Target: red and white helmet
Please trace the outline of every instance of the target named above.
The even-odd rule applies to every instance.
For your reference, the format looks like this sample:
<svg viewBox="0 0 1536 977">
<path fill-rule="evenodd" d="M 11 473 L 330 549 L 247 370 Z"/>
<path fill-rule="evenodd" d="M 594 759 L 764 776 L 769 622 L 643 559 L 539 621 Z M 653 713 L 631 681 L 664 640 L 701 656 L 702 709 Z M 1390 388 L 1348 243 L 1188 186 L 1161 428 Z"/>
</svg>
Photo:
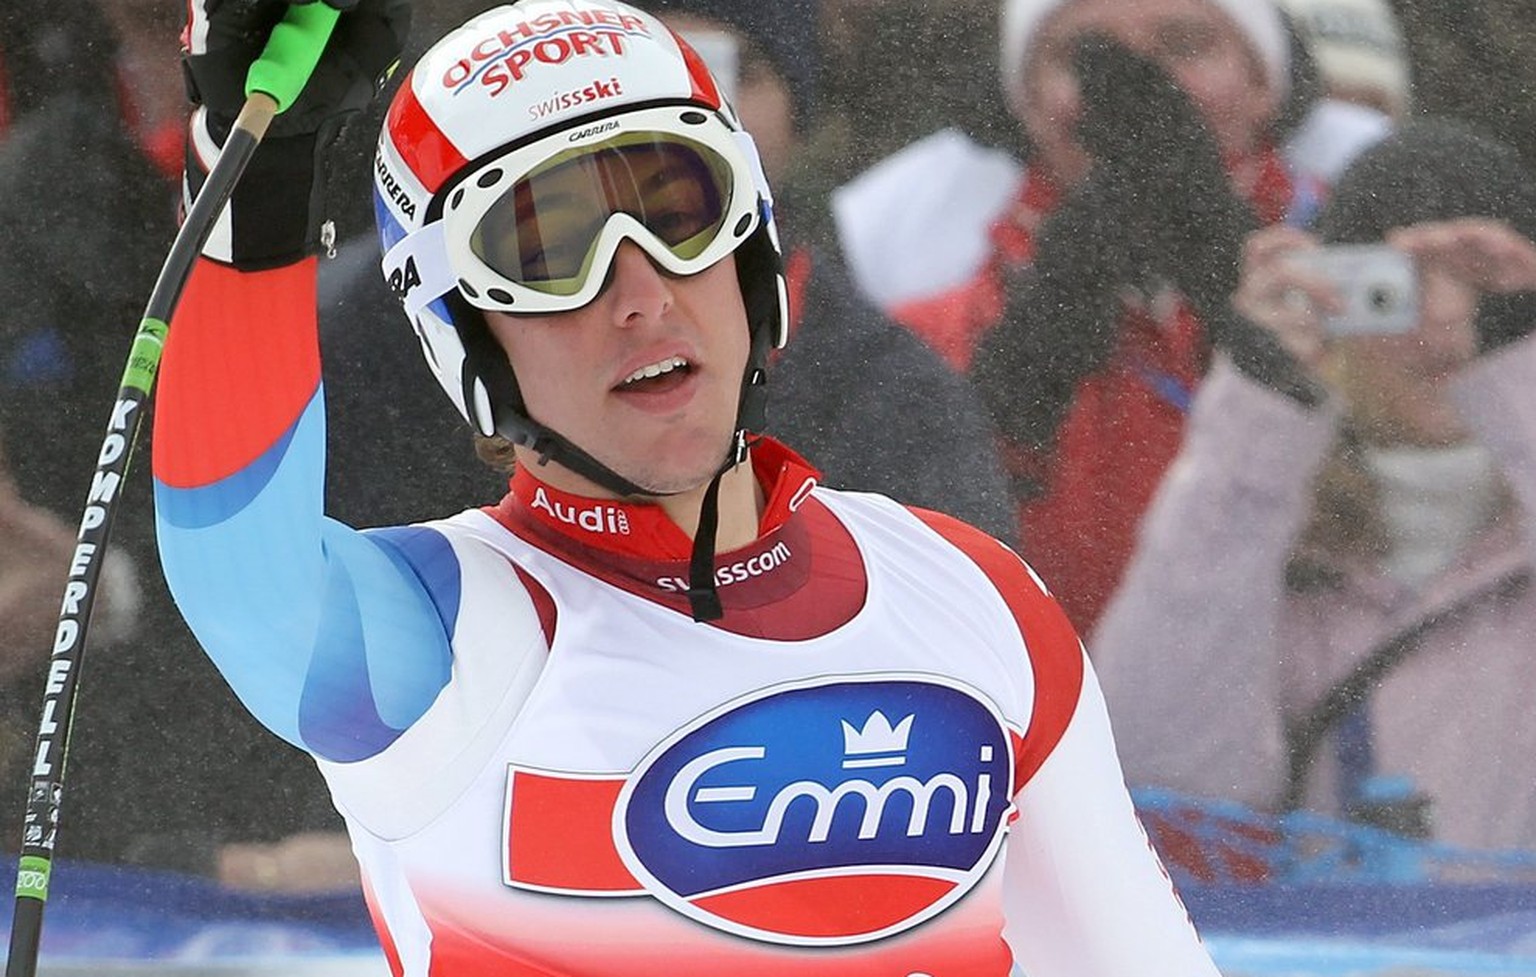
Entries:
<svg viewBox="0 0 1536 977">
<path fill-rule="evenodd" d="M 656 18 L 616 0 L 526 0 L 481 14 L 434 44 L 404 80 L 389 109 L 375 159 L 375 207 L 386 279 L 405 307 L 431 370 L 456 407 L 477 431 L 526 444 L 614 490 L 632 494 L 639 489 L 527 415 L 506 357 L 484 323 L 483 311 L 548 313 L 580 308 L 601 293 L 619 243 L 632 240 L 669 274 L 692 275 L 734 252 L 753 342 L 737 427 L 743 432 L 761 427 L 761 390 L 769 349 L 787 340 L 787 301 L 771 195 L 754 145 L 699 56 Z M 634 175 L 644 165 L 685 173 L 689 194 L 656 191 Z M 569 205 L 575 187 L 581 206 Z"/>
</svg>

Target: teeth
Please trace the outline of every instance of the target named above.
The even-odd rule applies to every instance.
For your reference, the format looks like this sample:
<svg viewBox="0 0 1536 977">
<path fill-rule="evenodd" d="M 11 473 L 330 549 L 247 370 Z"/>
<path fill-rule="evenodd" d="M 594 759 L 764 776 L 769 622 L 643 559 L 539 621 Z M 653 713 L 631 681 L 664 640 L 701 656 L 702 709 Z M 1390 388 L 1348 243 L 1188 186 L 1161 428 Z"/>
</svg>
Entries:
<svg viewBox="0 0 1536 977">
<path fill-rule="evenodd" d="M 642 380 L 657 377 L 688 365 L 686 360 L 680 357 L 673 357 L 668 359 L 642 368 L 637 370 L 622 382 L 626 385 L 632 384 Z"/>
</svg>

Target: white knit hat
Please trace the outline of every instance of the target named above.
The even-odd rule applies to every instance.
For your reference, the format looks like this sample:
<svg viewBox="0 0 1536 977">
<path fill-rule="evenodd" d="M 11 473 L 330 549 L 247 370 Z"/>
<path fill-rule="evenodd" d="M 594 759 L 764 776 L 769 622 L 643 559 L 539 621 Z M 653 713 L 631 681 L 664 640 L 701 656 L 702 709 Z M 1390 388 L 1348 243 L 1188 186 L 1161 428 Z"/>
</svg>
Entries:
<svg viewBox="0 0 1536 977">
<path fill-rule="evenodd" d="M 1382 0 L 1279 0 L 1280 6 L 1293 18 L 1325 84 L 1376 93 L 1395 114 L 1405 113 L 1410 104 L 1410 78 L 1409 61 L 1401 28 L 1389 4 Z"/>
<path fill-rule="evenodd" d="M 1227 15 L 1238 27 L 1262 61 L 1277 96 L 1282 98 L 1289 88 L 1290 59 L 1288 34 L 1278 10 L 1270 0 L 1207 0 Z M 1000 37 L 1002 81 L 1011 105 L 1018 112 L 1024 101 L 1026 60 L 1035 37 L 1046 18 L 1071 0 L 1003 0 Z"/>
</svg>

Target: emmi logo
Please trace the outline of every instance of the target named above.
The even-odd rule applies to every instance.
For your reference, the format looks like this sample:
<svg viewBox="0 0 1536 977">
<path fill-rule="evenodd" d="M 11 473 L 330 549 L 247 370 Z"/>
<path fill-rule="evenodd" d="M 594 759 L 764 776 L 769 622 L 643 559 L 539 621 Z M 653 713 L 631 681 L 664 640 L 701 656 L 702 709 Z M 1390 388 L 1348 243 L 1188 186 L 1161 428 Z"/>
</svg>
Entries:
<svg viewBox="0 0 1536 977">
<path fill-rule="evenodd" d="M 976 884 L 990 867 L 1001 845 L 1012 788 L 1012 732 L 983 694 L 951 679 L 907 673 L 818 678 L 767 689 L 701 717 L 663 742 L 631 773 L 619 795 L 614 838 L 625 867 L 648 891 L 674 909 L 713 927 L 751 938 L 800 945 L 831 945 L 878 939 L 940 913 Z M 867 890 L 879 897 L 849 896 Z"/>
<path fill-rule="evenodd" d="M 926 834 L 936 799 L 948 798 L 947 834 L 981 833 L 992 796 L 991 773 L 978 772 L 973 786 L 954 773 L 944 771 L 922 780 L 909 775 L 890 777 L 878 785 L 867 779 L 852 778 L 830 786 L 811 780 L 797 780 L 775 792 L 760 825 L 752 830 L 720 831 L 705 827 L 691 812 L 694 805 L 750 804 L 757 800 L 758 789 L 753 785 L 699 787 L 699 781 L 724 765 L 765 758 L 767 750 L 763 745 L 715 749 L 684 766 L 666 791 L 665 808 L 667 821 L 678 835 L 700 846 L 716 848 L 777 844 L 789 809 L 803 798 L 815 811 L 805 840 L 815 843 L 828 841 L 837 810 L 847 800 L 863 803 L 857 838 L 867 840 L 877 837 L 888 803 L 900 796 L 909 802 L 904 834 L 912 839 Z M 842 720 L 845 749 L 842 768 L 903 767 L 914 716 L 908 715 L 893 729 L 883 712 L 874 711 L 859 730 Z M 978 751 L 980 761 L 991 760 L 993 746 L 984 744 Z"/>
</svg>

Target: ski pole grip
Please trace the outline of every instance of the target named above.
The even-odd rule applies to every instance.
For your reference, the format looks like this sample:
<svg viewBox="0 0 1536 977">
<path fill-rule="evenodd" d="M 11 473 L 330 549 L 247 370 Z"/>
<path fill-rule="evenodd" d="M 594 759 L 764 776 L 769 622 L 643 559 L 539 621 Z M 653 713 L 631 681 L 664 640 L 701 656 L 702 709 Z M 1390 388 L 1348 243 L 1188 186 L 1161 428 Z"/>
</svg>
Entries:
<svg viewBox="0 0 1536 977">
<path fill-rule="evenodd" d="M 292 5 L 281 22 L 276 25 L 260 58 L 253 63 L 248 72 L 245 90 L 247 96 L 257 93 L 267 94 L 275 102 L 279 113 L 287 109 L 297 100 L 319 60 L 339 16 L 339 11 L 320 0 L 312 0 L 308 3 Z"/>
</svg>

